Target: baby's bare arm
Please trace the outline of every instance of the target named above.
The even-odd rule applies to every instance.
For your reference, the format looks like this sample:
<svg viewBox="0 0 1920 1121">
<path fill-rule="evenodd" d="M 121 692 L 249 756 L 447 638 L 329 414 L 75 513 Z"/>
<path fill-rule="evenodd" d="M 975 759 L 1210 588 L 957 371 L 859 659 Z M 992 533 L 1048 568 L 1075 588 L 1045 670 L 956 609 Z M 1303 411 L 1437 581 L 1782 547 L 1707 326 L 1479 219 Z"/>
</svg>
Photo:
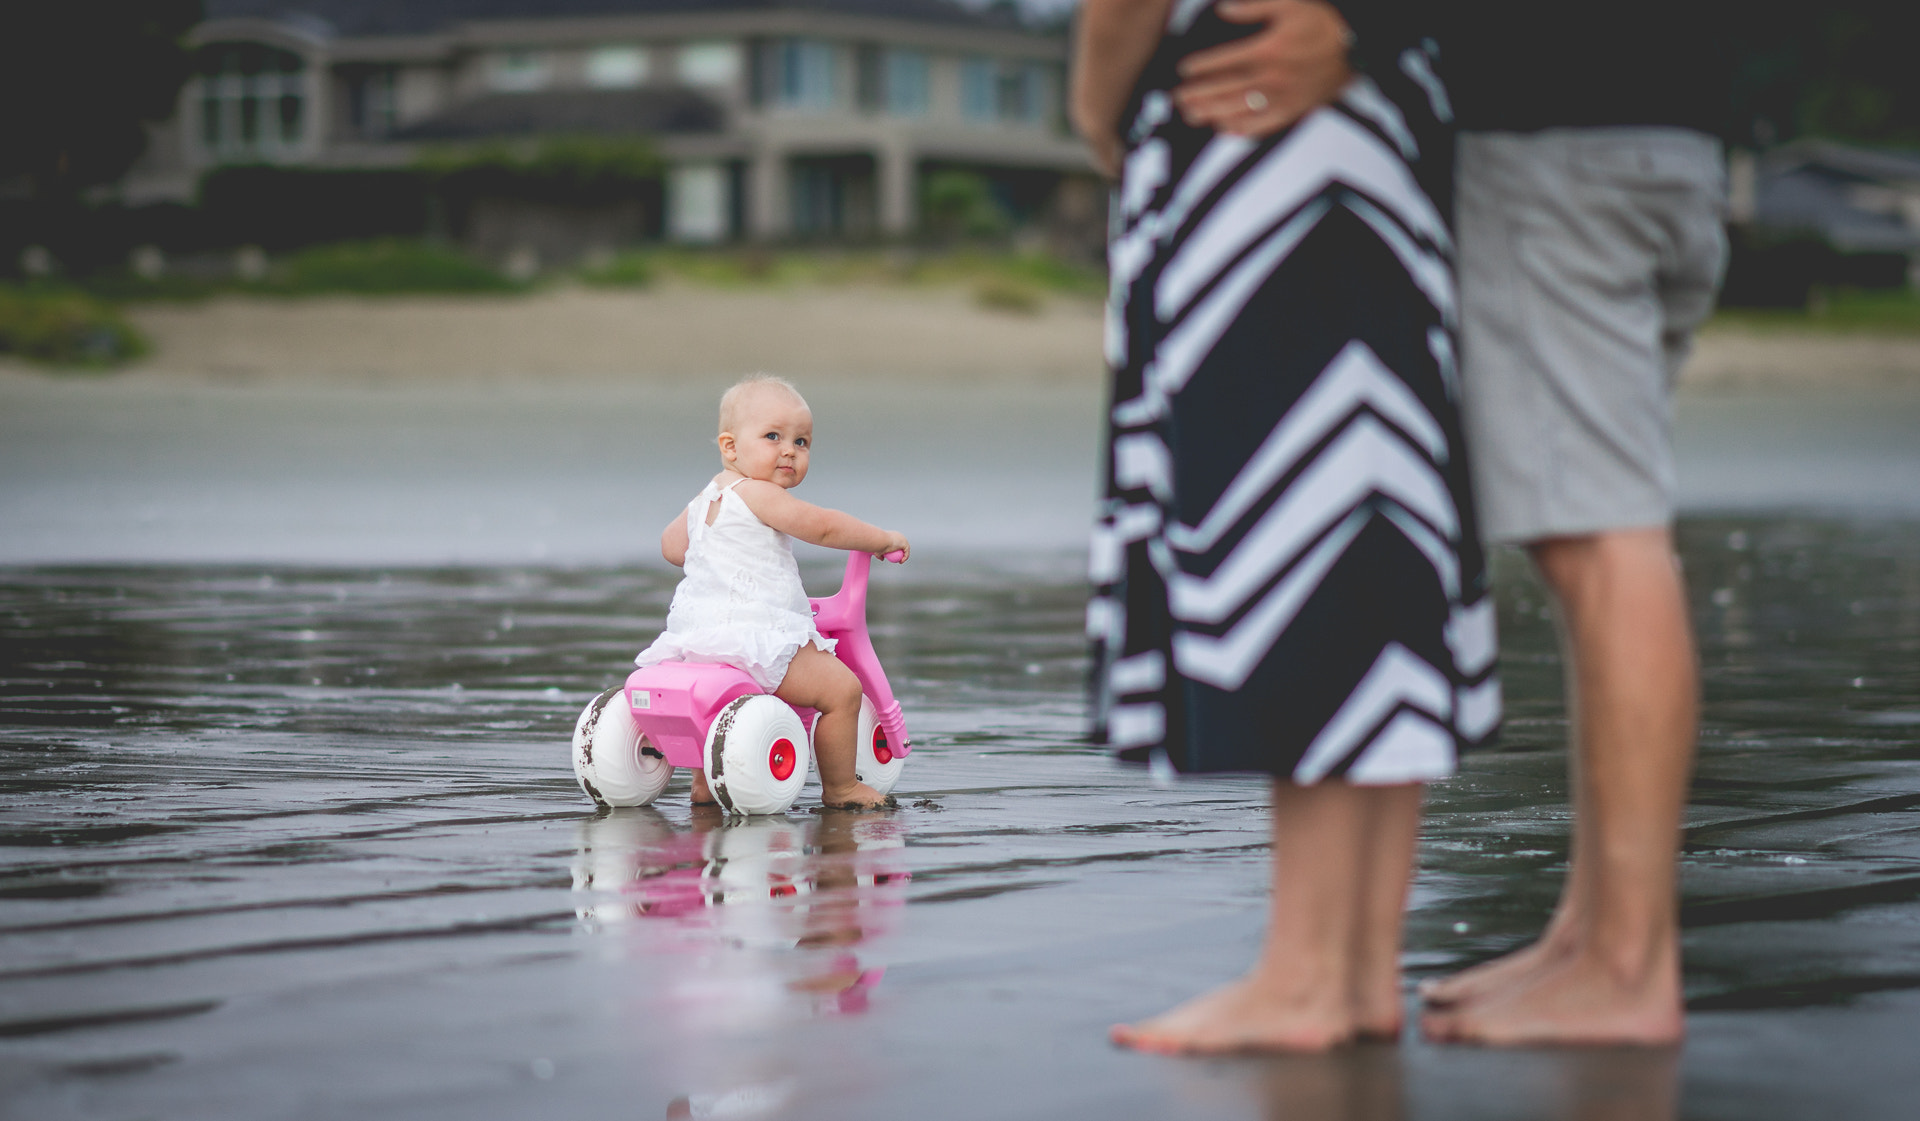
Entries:
<svg viewBox="0 0 1920 1121">
<path fill-rule="evenodd" d="M 874 526 L 844 512 L 814 505 L 793 497 L 788 491 L 770 482 L 750 480 L 738 485 L 734 490 L 760 520 L 772 528 L 804 541 L 824 547 L 881 554 L 897 551 L 910 553 L 910 546 L 904 535 Z"/>
<path fill-rule="evenodd" d="M 661 536 L 661 550 L 663 558 L 676 567 L 684 567 L 689 541 L 689 536 L 686 520 L 686 514 L 683 510 L 679 515 L 668 524 Z"/>
</svg>

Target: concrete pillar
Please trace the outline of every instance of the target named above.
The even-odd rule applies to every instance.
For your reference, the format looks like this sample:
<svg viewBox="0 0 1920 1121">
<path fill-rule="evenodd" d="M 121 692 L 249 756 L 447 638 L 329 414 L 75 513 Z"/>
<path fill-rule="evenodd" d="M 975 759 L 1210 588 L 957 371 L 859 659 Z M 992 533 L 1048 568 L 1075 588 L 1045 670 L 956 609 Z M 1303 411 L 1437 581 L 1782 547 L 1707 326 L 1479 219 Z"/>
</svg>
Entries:
<svg viewBox="0 0 1920 1121">
<path fill-rule="evenodd" d="M 915 153 L 908 143 L 895 139 L 881 148 L 878 154 L 879 219 L 882 233 L 888 236 L 907 236 L 917 228 L 917 184 Z"/>
<path fill-rule="evenodd" d="M 768 145 L 763 145 L 756 148 L 749 161 L 747 210 L 749 239 L 762 241 L 782 238 L 790 233 L 789 186 L 784 153 Z"/>
</svg>

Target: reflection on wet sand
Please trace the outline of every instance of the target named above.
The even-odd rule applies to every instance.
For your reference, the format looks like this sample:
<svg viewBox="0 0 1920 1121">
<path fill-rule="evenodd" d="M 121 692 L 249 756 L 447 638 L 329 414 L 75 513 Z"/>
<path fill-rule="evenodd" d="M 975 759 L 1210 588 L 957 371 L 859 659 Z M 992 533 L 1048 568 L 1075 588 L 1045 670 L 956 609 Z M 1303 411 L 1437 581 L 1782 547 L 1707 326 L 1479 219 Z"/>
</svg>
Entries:
<svg viewBox="0 0 1920 1121">
<path fill-rule="evenodd" d="M 1678 1115 L 1681 1054 L 1678 1048 L 1555 1049 L 1506 1053 L 1426 1047 L 1409 1042 L 1401 1045 L 1374 1043 L 1317 1055 L 1278 1055 L 1204 1065 L 1179 1063 L 1181 1107 L 1197 1116 L 1224 1112 L 1276 1121 L 1401 1121 L 1438 1116 L 1486 1121 L 1673 1121 Z M 1443 1108 L 1449 1100 L 1468 1109 Z"/>
<path fill-rule="evenodd" d="M 805 818 L 728 816 L 712 806 L 693 807 L 689 827 L 677 827 L 653 807 L 605 811 L 581 821 L 572 871 L 580 928 L 596 936 L 625 940 L 636 964 L 664 975 L 660 1003 L 674 1033 L 686 1032 L 721 1049 L 781 1021 L 863 1013 L 885 967 L 864 966 L 854 948 L 889 931 L 897 922 L 910 876 L 903 867 L 905 825 L 894 816 L 827 811 Z M 744 1059 L 721 1088 L 676 1097 L 667 1107 L 667 1117 L 760 1117 L 781 1110 L 792 1093 L 791 1053 Z M 754 1072 L 751 1080 L 735 1081 L 746 1069 Z"/>
<path fill-rule="evenodd" d="M 757 1016 L 776 1003 L 818 1014 L 861 1013 L 884 968 L 863 968 L 851 948 L 888 930 L 896 922 L 910 876 L 901 865 L 904 825 L 892 816 L 829 812 L 809 817 L 731 817 L 705 806 L 693 808 L 690 828 L 678 829 L 653 807 L 608 811 L 582 821 L 572 877 L 582 928 L 603 935 L 626 934 L 637 921 L 657 924 L 641 931 L 646 954 L 672 954 L 669 968 L 681 974 L 671 988 L 681 998 L 755 1007 Z"/>
</svg>

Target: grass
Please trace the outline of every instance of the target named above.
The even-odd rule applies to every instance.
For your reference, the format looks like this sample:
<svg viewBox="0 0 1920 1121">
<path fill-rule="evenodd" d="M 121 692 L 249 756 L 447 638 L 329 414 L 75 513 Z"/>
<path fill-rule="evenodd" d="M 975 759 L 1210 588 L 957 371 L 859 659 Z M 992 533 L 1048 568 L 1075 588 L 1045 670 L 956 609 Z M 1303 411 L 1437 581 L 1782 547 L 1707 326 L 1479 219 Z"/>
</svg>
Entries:
<svg viewBox="0 0 1920 1121">
<path fill-rule="evenodd" d="M 1793 331 L 1813 330 L 1840 333 L 1877 334 L 1920 334 L 1920 292 L 1907 289 L 1894 290 L 1837 288 L 1816 290 L 1805 309 L 1769 309 L 1723 308 L 1715 316 L 1712 325 L 1745 329 Z"/>
<path fill-rule="evenodd" d="M 70 368 L 107 368 L 146 354 L 148 342 L 110 305 L 86 293 L 72 289 L 37 285 L 0 287 L 0 353 L 10 353 L 39 364 Z"/>
<path fill-rule="evenodd" d="M 526 288 L 465 254 L 445 247 L 414 241 L 387 240 L 318 246 L 296 253 L 273 266 L 259 286 L 265 290 L 297 295 L 335 293 L 379 295 L 413 293 L 479 293 L 519 291 Z"/>
</svg>

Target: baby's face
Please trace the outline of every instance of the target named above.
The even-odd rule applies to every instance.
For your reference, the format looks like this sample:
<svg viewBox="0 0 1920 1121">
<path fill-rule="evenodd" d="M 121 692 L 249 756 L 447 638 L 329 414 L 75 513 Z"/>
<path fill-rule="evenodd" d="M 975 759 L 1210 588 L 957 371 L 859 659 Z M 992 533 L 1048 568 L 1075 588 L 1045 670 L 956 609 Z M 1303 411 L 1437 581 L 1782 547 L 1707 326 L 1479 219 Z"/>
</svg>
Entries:
<svg viewBox="0 0 1920 1121">
<path fill-rule="evenodd" d="M 749 478 L 772 482 L 784 488 L 796 487 L 807 475 L 812 437 L 811 410 L 790 394 L 771 387 L 755 393 L 740 404 L 734 428 L 720 435 L 720 448 L 728 466 Z"/>
</svg>

